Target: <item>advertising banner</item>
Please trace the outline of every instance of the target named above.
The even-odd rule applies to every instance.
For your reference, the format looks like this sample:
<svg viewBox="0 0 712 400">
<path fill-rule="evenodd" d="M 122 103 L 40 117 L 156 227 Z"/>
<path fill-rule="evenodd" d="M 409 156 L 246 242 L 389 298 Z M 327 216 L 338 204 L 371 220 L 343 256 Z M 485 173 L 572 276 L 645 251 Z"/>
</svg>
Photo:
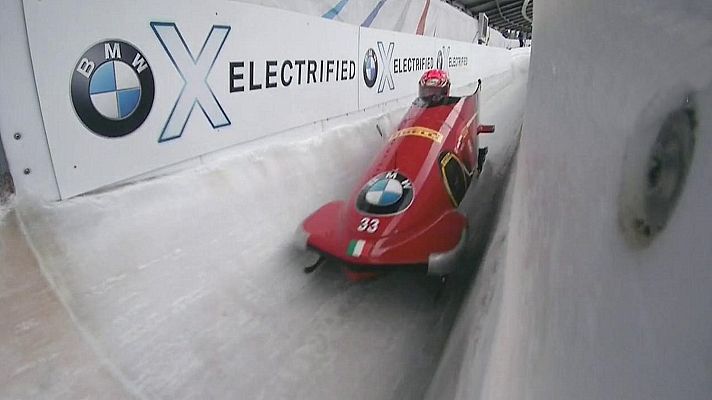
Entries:
<svg viewBox="0 0 712 400">
<path fill-rule="evenodd" d="M 126 0 L 108 1 L 57 0 L 23 2 L 35 80 L 52 161 L 61 198 L 66 198 L 224 148 L 282 131 L 394 100 L 416 96 L 420 76 L 428 69 L 441 68 L 449 72 L 454 88 L 506 69 L 511 58 L 506 50 L 429 37 L 350 25 L 322 18 L 226 0 L 207 0 L 198 2 L 159 0 L 144 2 Z"/>
<path fill-rule="evenodd" d="M 418 80 L 425 70 L 436 68 L 435 38 L 426 37 L 376 29 L 360 28 L 359 49 L 359 108 L 364 108 L 379 104 L 387 101 L 416 95 L 418 88 Z"/>
<path fill-rule="evenodd" d="M 284 11 L 222 0 L 206 0 L 198 3 L 158 0 L 149 2 L 64 0 L 60 1 L 25 1 L 24 8 L 36 83 L 53 163 L 61 196 L 65 198 L 152 170 L 276 132 L 358 109 L 357 86 L 362 72 L 357 60 L 358 27 Z"/>
<path fill-rule="evenodd" d="M 482 76 L 475 76 L 475 66 L 472 58 L 474 45 L 470 43 L 460 42 L 449 40 L 436 39 L 435 48 L 436 67 L 447 71 L 451 81 L 452 87 L 458 87 L 470 84 Z"/>
<path fill-rule="evenodd" d="M 511 70 L 512 66 L 512 56 L 510 51 L 506 49 L 497 47 L 492 47 L 481 45 L 472 45 L 470 51 L 470 60 L 468 61 L 472 69 L 471 72 L 475 78 L 483 78 L 505 72 Z"/>
</svg>

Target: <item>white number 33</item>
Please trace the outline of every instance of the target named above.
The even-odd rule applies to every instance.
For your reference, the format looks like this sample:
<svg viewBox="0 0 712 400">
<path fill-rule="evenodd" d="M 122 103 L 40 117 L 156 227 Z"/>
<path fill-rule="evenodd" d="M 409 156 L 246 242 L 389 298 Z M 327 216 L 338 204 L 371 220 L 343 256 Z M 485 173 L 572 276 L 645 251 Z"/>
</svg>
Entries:
<svg viewBox="0 0 712 400">
<path fill-rule="evenodd" d="M 378 229 L 380 220 L 376 218 L 369 218 L 365 217 L 363 218 L 362 218 L 358 227 L 357 226 L 357 231 L 361 232 L 365 231 L 369 233 L 375 233 Z"/>
</svg>

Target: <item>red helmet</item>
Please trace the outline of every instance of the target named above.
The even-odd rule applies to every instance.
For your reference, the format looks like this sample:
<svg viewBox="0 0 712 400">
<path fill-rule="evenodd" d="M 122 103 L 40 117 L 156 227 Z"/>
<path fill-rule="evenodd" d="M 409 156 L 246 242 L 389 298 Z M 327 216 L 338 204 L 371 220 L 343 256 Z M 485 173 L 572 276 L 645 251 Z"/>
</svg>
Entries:
<svg viewBox="0 0 712 400">
<path fill-rule="evenodd" d="M 445 97 L 449 96 L 450 82 L 447 72 L 440 69 L 432 69 L 425 72 L 420 79 L 419 84 L 419 97 L 424 97 L 435 96 L 435 98 Z"/>
</svg>

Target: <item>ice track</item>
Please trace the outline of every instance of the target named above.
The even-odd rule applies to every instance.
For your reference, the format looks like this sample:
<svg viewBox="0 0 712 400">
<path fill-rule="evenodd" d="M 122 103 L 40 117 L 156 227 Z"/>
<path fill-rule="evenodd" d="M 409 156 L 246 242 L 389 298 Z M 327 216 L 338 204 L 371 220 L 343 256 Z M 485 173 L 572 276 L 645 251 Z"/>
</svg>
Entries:
<svg viewBox="0 0 712 400">
<path fill-rule="evenodd" d="M 490 147 L 487 170 L 480 184 L 469 193 L 466 207 L 474 208 L 473 221 L 484 228 L 474 235 L 468 259 L 443 300 L 433 303 L 437 282 L 418 275 L 397 272 L 370 283 L 350 285 L 336 268 L 321 268 L 309 276 L 301 272 L 315 257 L 292 249 L 291 234 L 303 218 L 326 201 L 345 197 L 382 142 L 374 126 L 377 122 L 387 129 L 401 117 L 402 109 L 379 119 L 372 118 L 316 135 L 305 130 L 278 135 L 237 148 L 200 167 L 51 205 L 23 204 L 2 219 L 0 243 L 2 253 L 0 308 L 0 353 L 6 361 L 0 368 L 0 398 L 93 398 L 188 399 L 229 398 L 254 399 L 411 399 L 423 397 L 433 374 L 459 306 L 495 224 L 508 167 L 516 149 L 524 106 L 528 57 L 520 57 L 513 70 L 483 80 L 482 122 L 497 124 L 497 133 L 485 141 Z"/>
</svg>

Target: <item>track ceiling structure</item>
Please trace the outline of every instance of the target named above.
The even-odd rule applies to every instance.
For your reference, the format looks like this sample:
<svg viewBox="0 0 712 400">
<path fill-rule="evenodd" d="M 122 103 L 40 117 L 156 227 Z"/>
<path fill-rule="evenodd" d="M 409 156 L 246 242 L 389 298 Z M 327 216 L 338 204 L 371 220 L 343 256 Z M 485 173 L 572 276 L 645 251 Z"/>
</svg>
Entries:
<svg viewBox="0 0 712 400">
<path fill-rule="evenodd" d="M 481 12 L 485 13 L 489 19 L 489 25 L 501 31 L 509 29 L 528 32 L 532 32 L 533 10 L 533 6 L 534 0 L 458 0 L 452 3 L 458 3 L 461 5 L 475 17 Z"/>
</svg>

